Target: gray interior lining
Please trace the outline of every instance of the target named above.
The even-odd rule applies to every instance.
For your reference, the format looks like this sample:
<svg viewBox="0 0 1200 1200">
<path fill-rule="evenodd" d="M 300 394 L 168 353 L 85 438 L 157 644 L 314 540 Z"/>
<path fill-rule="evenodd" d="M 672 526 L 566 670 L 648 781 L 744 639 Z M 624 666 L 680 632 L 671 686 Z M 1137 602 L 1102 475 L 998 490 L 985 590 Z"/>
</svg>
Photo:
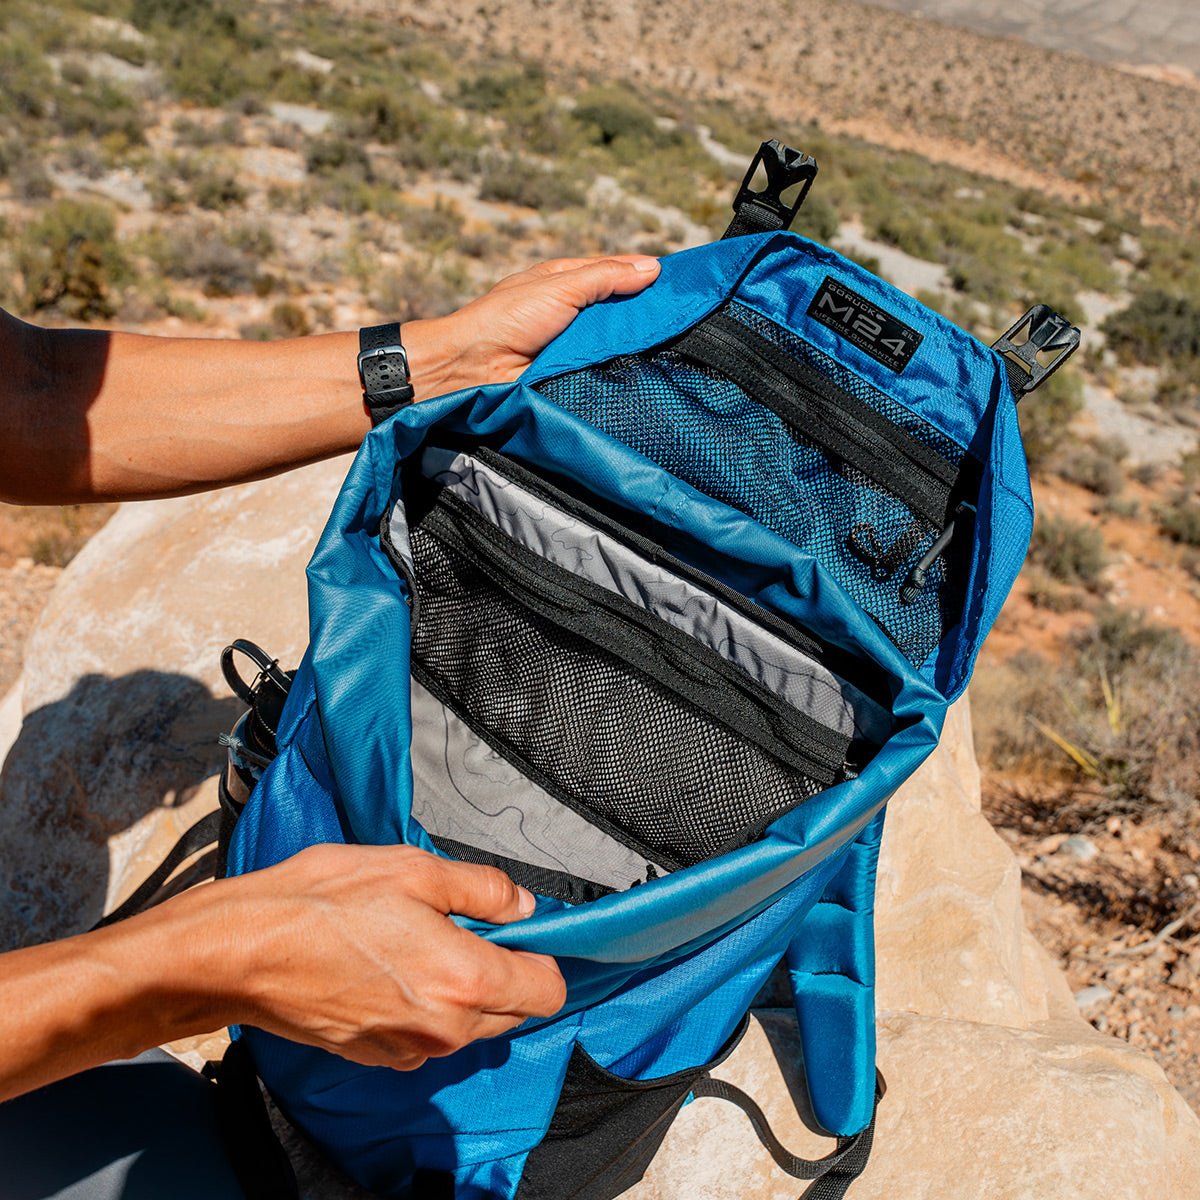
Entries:
<svg viewBox="0 0 1200 1200">
<path fill-rule="evenodd" d="M 413 733 L 411 753 L 414 782 L 413 815 L 431 836 L 447 838 L 498 855 L 621 890 L 668 871 L 611 837 L 522 775 L 517 768 L 485 742 L 416 680 L 411 680 Z"/>
<path fill-rule="evenodd" d="M 890 734 L 891 718 L 885 709 L 847 682 L 702 588 L 644 559 L 616 539 L 555 508 L 468 454 L 428 447 L 422 458 L 422 473 L 449 488 L 517 542 L 559 566 L 621 596 L 659 617 L 737 666 L 773 694 L 837 732 L 881 745 Z"/>
</svg>

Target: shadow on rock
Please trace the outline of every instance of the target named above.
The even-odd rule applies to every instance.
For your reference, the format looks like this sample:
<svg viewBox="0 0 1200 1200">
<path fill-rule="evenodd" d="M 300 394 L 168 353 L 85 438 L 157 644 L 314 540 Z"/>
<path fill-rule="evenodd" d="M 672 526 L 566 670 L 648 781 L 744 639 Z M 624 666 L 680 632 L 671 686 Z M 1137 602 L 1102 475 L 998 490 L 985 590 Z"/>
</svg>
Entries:
<svg viewBox="0 0 1200 1200">
<path fill-rule="evenodd" d="M 77 933 L 91 926 L 102 913 L 109 873 L 108 839 L 156 808 L 181 804 L 201 781 L 221 770 L 225 752 L 216 739 L 237 720 L 243 706 L 233 697 L 215 698 L 198 681 L 180 674 L 143 670 L 114 678 L 97 675 L 84 675 L 64 698 L 29 713 L 0 773 L 0 951 Z"/>
</svg>

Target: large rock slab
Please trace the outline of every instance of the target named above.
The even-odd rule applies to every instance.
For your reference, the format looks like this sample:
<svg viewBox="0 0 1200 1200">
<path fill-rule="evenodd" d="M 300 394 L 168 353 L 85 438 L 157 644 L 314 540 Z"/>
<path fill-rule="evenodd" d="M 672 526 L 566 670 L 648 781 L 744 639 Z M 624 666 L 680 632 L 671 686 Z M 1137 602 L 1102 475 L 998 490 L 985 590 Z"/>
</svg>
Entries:
<svg viewBox="0 0 1200 1200">
<path fill-rule="evenodd" d="M 861 1179 L 849 1191 L 853 1200 L 1073 1200 L 1102 1195 L 1112 1200 L 1191 1200 L 1200 1194 L 1200 1122 L 1150 1058 L 1122 1041 L 1099 1034 L 1080 1017 L 1064 977 L 1023 927 L 1020 904 L 1020 872 L 1011 853 L 980 813 L 979 774 L 971 745 L 969 709 L 965 700 L 951 710 L 942 744 L 890 803 L 877 886 L 877 1061 L 888 1085 L 878 1110 L 874 1153 Z M 683 1108 L 643 1182 L 626 1195 L 635 1200 L 794 1200 L 801 1185 L 775 1166 L 740 1110 L 707 1097 Z M 791 1011 L 764 1008 L 734 1054 L 715 1073 L 757 1098 L 784 1144 L 796 1154 L 818 1158 L 835 1147 L 816 1133 L 803 1082 L 803 1062 Z"/>
<path fill-rule="evenodd" d="M 278 477 L 199 496 L 123 506 L 63 573 L 27 649 L 23 678 L 0 708 L 0 732 L 11 742 L 0 776 L 0 950 L 69 934 L 88 927 L 127 889 L 142 862 L 154 862 L 215 795 L 189 806 L 201 784 L 219 770 L 226 754 L 216 739 L 235 722 L 242 708 L 219 676 L 219 651 L 236 637 L 249 637 L 286 662 L 296 662 L 307 641 L 305 568 L 348 464 L 343 458 Z M 14 729 L 18 706 L 24 722 Z"/>
</svg>

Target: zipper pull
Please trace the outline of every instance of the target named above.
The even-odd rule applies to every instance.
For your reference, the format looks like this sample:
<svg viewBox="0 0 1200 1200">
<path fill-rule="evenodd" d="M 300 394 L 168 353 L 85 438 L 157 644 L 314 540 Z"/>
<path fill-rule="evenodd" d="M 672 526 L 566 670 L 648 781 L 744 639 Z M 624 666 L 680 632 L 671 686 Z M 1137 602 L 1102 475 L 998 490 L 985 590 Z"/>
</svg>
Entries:
<svg viewBox="0 0 1200 1200">
<path fill-rule="evenodd" d="M 955 532 L 957 518 L 966 508 L 973 512 L 975 507 L 964 502 L 957 506 L 954 517 L 949 520 L 941 533 L 926 553 L 909 572 L 900 590 L 900 600 L 903 605 L 910 606 L 919 599 L 924 588 L 925 574 L 934 563 L 948 548 Z"/>
</svg>

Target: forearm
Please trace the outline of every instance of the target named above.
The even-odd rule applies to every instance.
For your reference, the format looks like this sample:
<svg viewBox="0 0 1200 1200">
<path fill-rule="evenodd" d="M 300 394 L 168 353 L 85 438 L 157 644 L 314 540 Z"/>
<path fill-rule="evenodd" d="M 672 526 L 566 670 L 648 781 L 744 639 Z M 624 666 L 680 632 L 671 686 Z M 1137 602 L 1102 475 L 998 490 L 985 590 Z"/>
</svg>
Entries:
<svg viewBox="0 0 1200 1200">
<path fill-rule="evenodd" d="M 27 336 L 41 344 L 25 356 L 35 373 L 20 394 L 28 399 L 23 411 L 9 415 L 21 441 L 0 475 L 5 499 L 23 504 L 174 495 L 254 478 L 355 448 L 370 427 L 356 373 L 357 333 L 336 333 L 269 343 L 226 340 L 179 339 L 83 330 L 36 330 L 26 326 Z M 446 339 L 437 321 L 409 323 L 403 331 L 419 400 L 455 385 Z"/>
<path fill-rule="evenodd" d="M 238 1007 L 228 983 L 227 958 L 220 950 L 224 937 L 210 898 L 202 888 L 159 909 L 104 930 L 0 956 L 0 1101 L 112 1059 L 130 1057 L 161 1042 L 213 1030 L 238 1019 Z"/>
<path fill-rule="evenodd" d="M 169 496 L 256 478 L 356 447 L 369 427 L 357 374 L 358 333 L 348 332 L 270 343 L 156 337 L 85 330 L 41 330 L 0 312 L 0 500 L 28 504 Z M 596 260 L 557 259 L 508 277 L 483 296 L 446 317 L 405 323 L 402 332 L 417 401 L 469 386 L 514 381 L 544 347 L 570 324 L 580 309 L 611 296 L 640 292 L 657 277 L 658 262 L 642 256 Z"/>
<path fill-rule="evenodd" d="M 512 1029 L 530 1015 L 550 1016 L 562 1005 L 566 991 L 556 964 L 544 956 L 502 949 L 460 928 L 446 914 L 453 912 L 500 924 L 530 915 L 535 899 L 496 869 L 441 859 L 410 847 L 317 846 L 269 868 L 195 888 L 148 912 L 93 933 L 0 956 L 0 1100 L 118 1057 L 130 1057 L 154 1045 L 233 1024 L 247 1024 L 369 1064 L 410 1070 L 431 1055 L 449 1054 L 468 1042 Z"/>
</svg>

